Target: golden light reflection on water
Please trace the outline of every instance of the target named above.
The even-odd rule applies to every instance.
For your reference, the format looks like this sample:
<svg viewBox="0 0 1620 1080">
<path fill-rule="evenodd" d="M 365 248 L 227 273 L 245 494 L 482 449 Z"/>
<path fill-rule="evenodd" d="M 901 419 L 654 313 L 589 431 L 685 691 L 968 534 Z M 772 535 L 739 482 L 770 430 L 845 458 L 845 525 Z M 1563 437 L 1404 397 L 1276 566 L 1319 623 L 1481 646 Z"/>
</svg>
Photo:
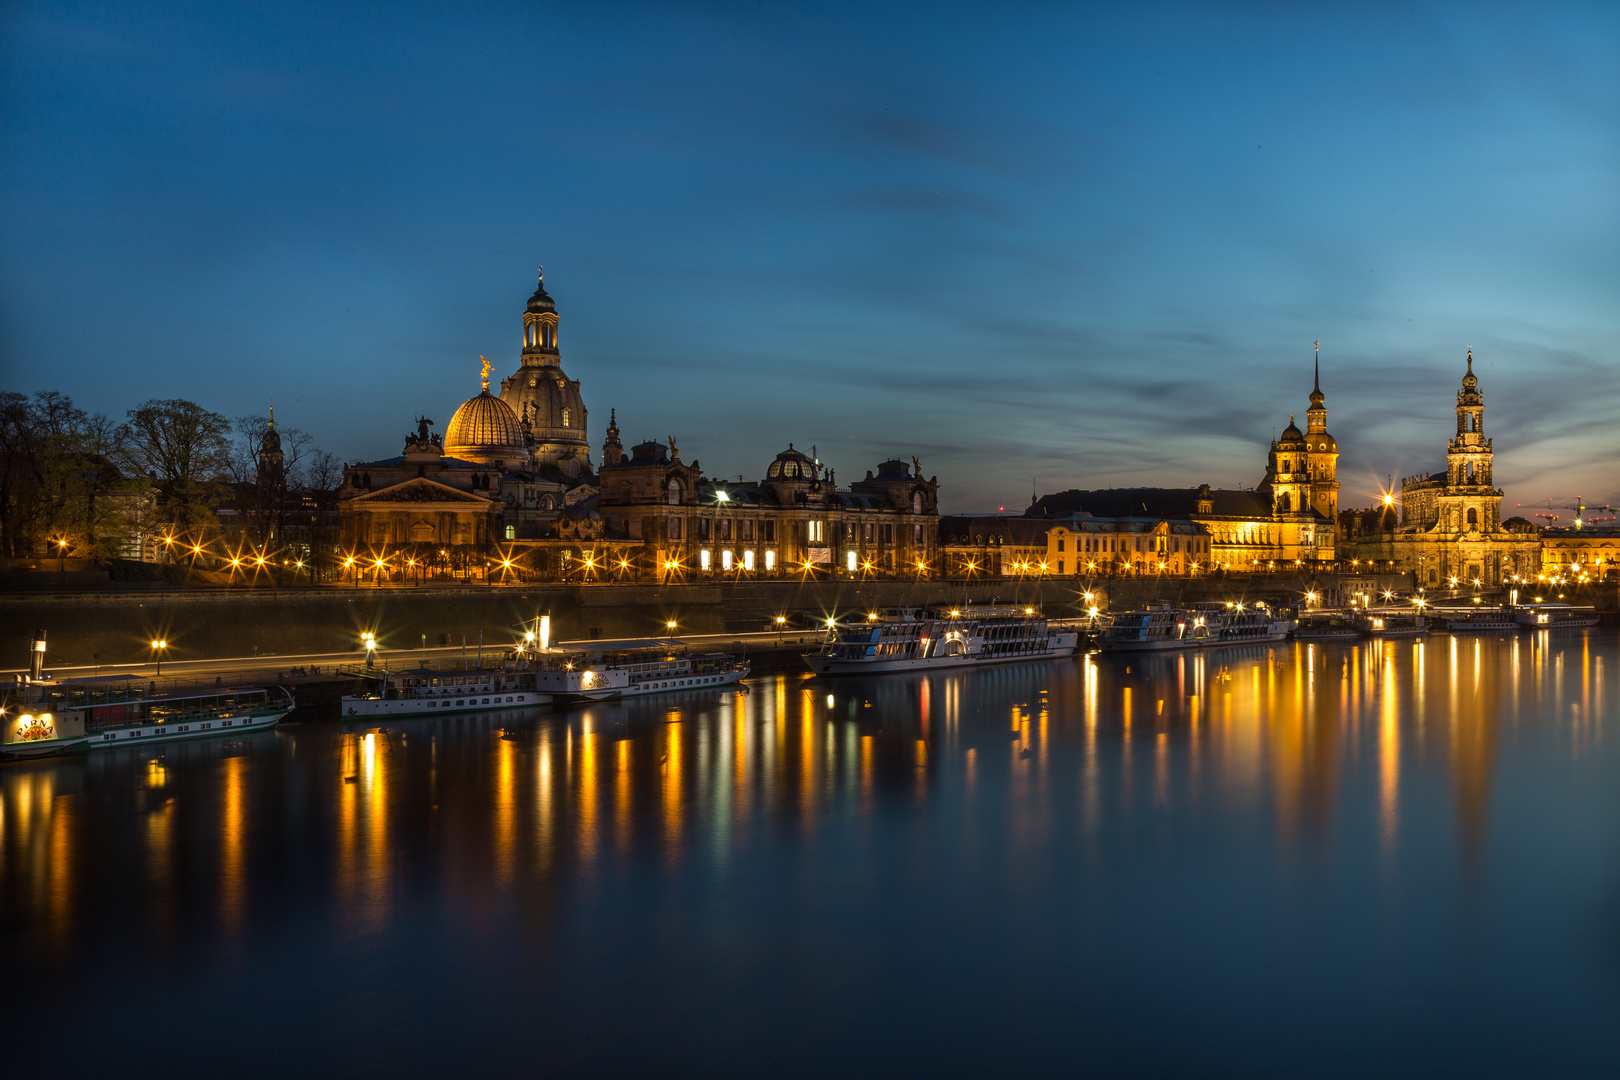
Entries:
<svg viewBox="0 0 1620 1080">
<path fill-rule="evenodd" d="M 651 851 L 670 869 L 699 854 L 721 866 L 749 847 L 787 834 L 805 838 L 901 804 L 911 813 L 960 813 L 975 838 L 1035 849 L 1057 835 L 1059 814 L 1083 835 L 1186 812 L 1260 829 L 1279 852 L 1322 851 L 1342 829 L 1363 830 L 1385 876 L 1410 855 L 1414 814 L 1447 813 L 1459 866 L 1476 871 L 1489 857 L 1498 775 L 1513 759 L 1503 747 L 1528 738 L 1553 738 L 1568 769 L 1603 752 L 1612 706 L 1605 679 L 1618 659 L 1615 635 L 1603 634 L 1439 637 L 1423 642 L 1257 646 L 1166 657 L 1079 657 L 1073 662 L 839 682 L 783 675 L 753 679 L 746 690 L 660 701 L 597 704 L 576 712 L 402 721 L 392 730 L 329 731 L 328 749 L 309 755 L 322 732 L 306 725 L 297 761 L 282 740 L 230 757 L 110 753 L 93 761 L 38 763 L 0 769 L 0 905 L 65 941 L 97 869 L 82 862 L 92 814 L 134 814 L 144 926 L 180 926 L 174 891 L 194 868 L 175 832 L 213 814 L 218 923 L 233 932 L 255 915 L 252 846 L 273 824 L 255 812 L 268 762 L 317 770 L 329 800 L 329 875 L 341 926 L 373 932 L 394 920 L 403 852 L 439 852 L 466 886 L 502 893 L 618 865 Z"/>
<path fill-rule="evenodd" d="M 221 765 L 223 793 L 220 826 L 221 859 L 219 893 L 219 911 L 221 924 L 230 933 L 240 928 L 247 894 L 246 867 L 244 855 L 246 822 L 245 791 L 247 760 L 239 755 L 225 758 Z"/>
</svg>

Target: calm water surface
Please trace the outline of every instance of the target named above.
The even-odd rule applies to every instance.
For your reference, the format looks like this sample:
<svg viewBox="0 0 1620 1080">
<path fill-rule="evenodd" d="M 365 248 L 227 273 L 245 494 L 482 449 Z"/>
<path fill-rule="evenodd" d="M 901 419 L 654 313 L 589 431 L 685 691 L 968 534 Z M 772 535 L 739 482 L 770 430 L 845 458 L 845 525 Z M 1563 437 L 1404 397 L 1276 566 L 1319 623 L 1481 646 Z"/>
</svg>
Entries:
<svg viewBox="0 0 1620 1080">
<path fill-rule="evenodd" d="M 358 728 L 312 717 L 276 733 L 0 768 L 0 916 L 10 1064 L 68 1075 L 463 1075 L 474 1063 L 540 1075 L 1542 1075 L 1615 1075 L 1620 1047 L 1620 747 L 1614 630 L 1448 638 L 1388 645 L 1251 647 L 1178 656 L 1085 659 L 928 676 L 829 681 L 795 676 L 757 678 L 744 691 L 696 693 L 570 711 L 425 719 Z"/>
</svg>

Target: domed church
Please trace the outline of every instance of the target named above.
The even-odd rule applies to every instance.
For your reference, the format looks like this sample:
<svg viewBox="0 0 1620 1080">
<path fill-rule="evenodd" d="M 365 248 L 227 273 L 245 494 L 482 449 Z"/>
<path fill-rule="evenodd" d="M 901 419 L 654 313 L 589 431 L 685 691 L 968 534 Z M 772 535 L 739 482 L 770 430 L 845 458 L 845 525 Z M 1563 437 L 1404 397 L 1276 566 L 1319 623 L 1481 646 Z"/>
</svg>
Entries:
<svg viewBox="0 0 1620 1080">
<path fill-rule="evenodd" d="M 454 545 L 479 547 L 504 540 L 539 540 L 555 534 L 555 522 L 565 509 L 587 501 L 597 494 L 579 381 L 569 379 L 561 368 L 556 307 L 541 279 L 523 314 L 523 343 L 518 371 L 501 382 L 499 397 L 490 392 L 490 362 L 484 358 L 481 391 L 458 406 L 440 435 L 429 432 L 435 421 L 420 416 L 399 457 L 349 465 L 341 495 L 344 546 L 357 551 L 413 545 L 438 550 Z"/>
</svg>

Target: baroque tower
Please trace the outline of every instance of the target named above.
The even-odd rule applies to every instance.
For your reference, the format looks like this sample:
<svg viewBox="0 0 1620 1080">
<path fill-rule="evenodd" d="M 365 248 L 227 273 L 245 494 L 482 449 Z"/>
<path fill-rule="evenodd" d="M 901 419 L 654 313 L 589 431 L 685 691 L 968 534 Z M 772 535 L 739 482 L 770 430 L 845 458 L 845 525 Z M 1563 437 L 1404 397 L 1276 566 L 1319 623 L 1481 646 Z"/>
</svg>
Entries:
<svg viewBox="0 0 1620 1080">
<path fill-rule="evenodd" d="M 1500 522 L 1500 504 L 1502 493 L 1492 486 L 1493 443 L 1483 434 L 1483 397 L 1472 369 L 1471 347 L 1468 352 L 1466 371 L 1456 403 L 1457 433 L 1448 443 L 1446 485 L 1438 500 L 1442 527 L 1456 533 L 1495 531 Z"/>
<path fill-rule="evenodd" d="M 543 473 L 557 473 L 559 479 L 571 480 L 587 476 L 591 472 L 586 412 L 577 380 L 570 380 L 561 367 L 558 340 L 559 317 L 553 300 L 545 290 L 542 270 L 536 290 L 528 301 L 523 317 L 523 340 L 520 369 L 501 383 L 500 398 L 512 409 L 525 429 L 536 468 Z"/>
<path fill-rule="evenodd" d="M 620 437 L 620 431 L 616 422 L 616 409 L 610 409 L 610 421 L 602 449 L 602 466 L 618 465 L 625 460 L 625 454 Z"/>
<path fill-rule="evenodd" d="M 1334 547 L 1337 528 L 1339 484 L 1336 478 L 1337 447 L 1335 438 L 1326 431 L 1325 397 L 1320 388 L 1320 364 L 1318 348 L 1313 389 L 1307 414 L 1308 423 L 1305 435 L 1305 455 L 1310 487 L 1310 506 L 1328 522 L 1327 527 L 1318 530 L 1319 559 L 1330 562 L 1335 558 Z"/>
</svg>

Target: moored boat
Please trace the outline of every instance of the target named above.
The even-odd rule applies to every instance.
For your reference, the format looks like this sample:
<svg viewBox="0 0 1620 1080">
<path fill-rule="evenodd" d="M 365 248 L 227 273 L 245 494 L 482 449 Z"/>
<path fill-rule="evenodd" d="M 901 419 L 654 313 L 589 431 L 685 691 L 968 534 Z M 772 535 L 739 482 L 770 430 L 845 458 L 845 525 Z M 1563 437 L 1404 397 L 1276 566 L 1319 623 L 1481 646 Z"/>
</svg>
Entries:
<svg viewBox="0 0 1620 1080">
<path fill-rule="evenodd" d="M 898 609 L 870 614 L 864 621 L 851 625 L 830 627 L 821 649 L 803 655 L 809 670 L 822 675 L 866 674 L 1071 657 L 1078 645 L 1078 630 L 1051 627 L 1045 616 L 1030 608 L 984 607 L 968 609 Z"/>
<path fill-rule="evenodd" d="M 1365 633 L 1375 638 L 1389 638 L 1420 635 L 1428 631 L 1428 619 L 1417 609 L 1381 609 L 1359 610 L 1355 616 L 1356 625 Z"/>
<path fill-rule="evenodd" d="M 434 714 L 531 707 L 551 702 L 552 696 L 536 689 L 536 672 L 530 663 L 515 662 L 497 667 L 460 670 L 424 667 L 377 674 L 380 684 L 376 692 L 342 697 L 342 711 L 345 716 L 358 718 Z"/>
<path fill-rule="evenodd" d="M 1109 651 L 1154 651 L 1194 647 L 1209 638 L 1210 630 L 1203 618 L 1179 608 L 1172 608 L 1167 604 L 1157 604 L 1141 610 L 1112 613 L 1102 641 L 1102 649 Z"/>
<path fill-rule="evenodd" d="M 1429 609 L 1431 618 L 1441 623 L 1448 632 L 1489 632 L 1516 631 L 1520 628 L 1510 609 L 1498 607 L 1472 607 L 1466 608 L 1451 608 L 1435 607 Z"/>
<path fill-rule="evenodd" d="M 564 646 L 543 655 L 542 665 L 536 673 L 536 686 L 560 701 L 598 700 L 691 690 L 712 689 L 740 682 L 751 671 L 749 662 L 726 653 L 693 653 L 685 643 L 675 639 L 648 639 L 638 640 L 580 643 Z"/>
<path fill-rule="evenodd" d="M 1558 629 L 1587 627 L 1597 625 L 1599 617 L 1595 607 L 1553 602 L 1535 602 L 1519 605 L 1513 609 L 1515 619 L 1518 625 L 1535 629 Z"/>
<path fill-rule="evenodd" d="M 1296 640 L 1307 641 L 1349 641 L 1361 639 L 1363 632 L 1350 615 L 1337 611 L 1312 611 L 1301 616 L 1295 628 L 1293 635 Z"/>
<path fill-rule="evenodd" d="M 11 759 L 73 753 L 136 743 L 141 745 L 248 732 L 274 727 L 294 706 L 291 695 L 282 688 L 204 686 L 176 687 L 160 692 L 155 681 L 131 673 L 86 678 L 25 680 L 16 701 L 5 706 L 6 722 L 0 733 L 0 757 Z"/>
</svg>

